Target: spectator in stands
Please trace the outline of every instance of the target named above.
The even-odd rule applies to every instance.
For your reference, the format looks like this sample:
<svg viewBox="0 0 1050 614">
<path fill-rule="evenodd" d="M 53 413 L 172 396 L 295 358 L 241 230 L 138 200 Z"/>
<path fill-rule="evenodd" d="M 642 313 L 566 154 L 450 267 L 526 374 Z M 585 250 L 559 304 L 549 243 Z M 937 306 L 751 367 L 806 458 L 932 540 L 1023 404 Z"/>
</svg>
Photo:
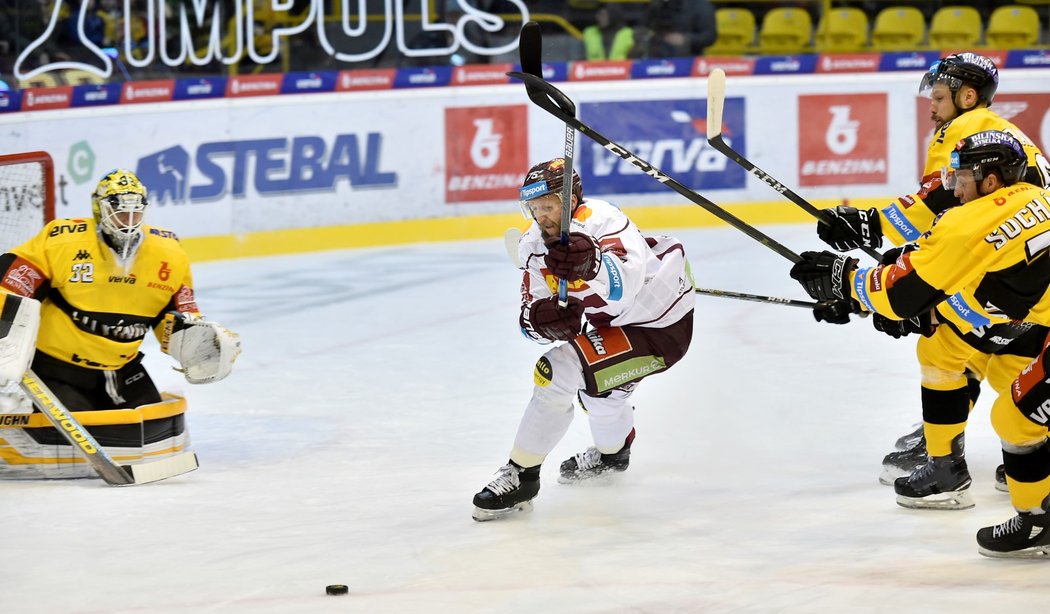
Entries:
<svg viewBox="0 0 1050 614">
<path fill-rule="evenodd" d="M 717 34 L 714 5 L 708 0 L 650 0 L 644 21 L 635 37 L 636 51 L 632 56 L 655 58 L 681 57 L 702 55 L 705 49 L 715 41 Z"/>
<path fill-rule="evenodd" d="M 603 4 L 595 12 L 595 23 L 582 31 L 587 60 L 626 60 L 634 46 L 634 37 L 632 28 L 628 27 L 623 17 L 622 9 L 614 4 Z"/>
</svg>

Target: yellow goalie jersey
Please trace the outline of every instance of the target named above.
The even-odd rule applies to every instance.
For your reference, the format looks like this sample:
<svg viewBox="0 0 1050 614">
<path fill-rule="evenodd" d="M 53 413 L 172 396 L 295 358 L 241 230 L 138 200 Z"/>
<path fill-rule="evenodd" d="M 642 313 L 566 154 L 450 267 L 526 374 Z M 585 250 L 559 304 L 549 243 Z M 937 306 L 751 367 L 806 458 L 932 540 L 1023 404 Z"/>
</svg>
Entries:
<svg viewBox="0 0 1050 614">
<path fill-rule="evenodd" d="M 39 299 L 42 303 L 37 349 L 57 359 L 86 368 L 110 370 L 122 367 L 135 357 L 146 334 L 152 329 L 159 332 L 164 313 L 170 311 L 197 314 L 188 257 L 173 232 L 143 225 L 141 245 L 126 267 L 102 240 L 93 219 L 63 219 L 51 222 L 32 239 L 0 257 L 0 290 Z"/>
<path fill-rule="evenodd" d="M 918 240 L 922 233 L 930 229 L 937 215 L 949 208 L 960 204 L 954 194 L 942 186 L 940 174 L 942 168 L 949 166 L 951 153 L 960 140 L 986 130 L 998 130 L 1010 133 L 1021 143 L 1028 157 L 1028 173 L 1024 179 L 1037 186 L 1050 187 L 1050 165 L 1044 155 L 1024 133 L 1013 124 L 987 108 L 982 107 L 965 112 L 935 131 L 929 147 L 919 191 L 899 198 L 880 210 L 880 227 L 885 237 L 895 245 L 900 245 Z"/>
<path fill-rule="evenodd" d="M 944 299 L 947 304 L 960 295 L 973 296 L 972 305 L 952 305 L 953 314 L 976 328 L 1005 319 L 1020 320 L 1050 326 L 1050 192 L 1022 181 L 944 212 L 930 233 L 918 241 L 919 249 L 902 255 L 892 264 L 854 270 L 851 274 L 851 293 L 866 309 L 897 319 L 908 318 L 925 312 Z"/>
</svg>

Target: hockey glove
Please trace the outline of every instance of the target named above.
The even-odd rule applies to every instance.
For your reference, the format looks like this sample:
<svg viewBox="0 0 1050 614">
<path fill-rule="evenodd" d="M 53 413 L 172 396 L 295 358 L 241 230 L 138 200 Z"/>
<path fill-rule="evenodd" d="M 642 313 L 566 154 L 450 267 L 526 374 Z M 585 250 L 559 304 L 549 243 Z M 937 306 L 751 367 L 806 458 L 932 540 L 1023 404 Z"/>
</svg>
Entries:
<svg viewBox="0 0 1050 614">
<path fill-rule="evenodd" d="M 825 210 L 829 217 L 830 224 L 818 223 L 817 230 L 818 237 L 838 251 L 847 251 L 861 247 L 873 248 L 878 249 L 882 244 L 881 224 L 877 209 L 871 208 L 866 211 L 847 206 L 841 205 L 833 209 Z"/>
<path fill-rule="evenodd" d="M 898 258 L 905 254 L 918 249 L 917 245 L 913 243 L 909 243 L 902 246 L 890 249 L 884 252 L 880 264 L 891 266 L 895 264 Z"/>
<path fill-rule="evenodd" d="M 875 329 L 897 339 L 915 333 L 928 337 L 932 335 L 936 327 L 932 318 L 932 312 L 928 311 L 924 313 L 905 320 L 894 320 L 877 313 L 873 314 L 873 325 Z"/>
<path fill-rule="evenodd" d="M 828 301 L 851 300 L 849 284 L 849 273 L 857 266 L 858 260 L 826 251 L 821 252 L 805 252 L 801 254 L 802 260 L 796 263 L 790 270 L 790 276 L 800 282 L 809 295 L 817 301 Z"/>
<path fill-rule="evenodd" d="M 570 296 L 566 307 L 561 309 L 558 305 L 558 296 L 553 296 L 535 301 L 523 309 L 519 323 L 526 334 L 534 338 L 541 338 L 553 341 L 567 341 L 578 335 L 582 328 L 582 318 L 584 311 L 583 303 L 577 298 Z"/>
<path fill-rule="evenodd" d="M 833 324 L 846 324 L 850 322 L 850 313 L 856 313 L 853 301 L 831 301 L 829 302 L 822 302 L 813 308 L 813 313 L 814 317 L 817 322 L 827 322 Z"/>
<path fill-rule="evenodd" d="M 557 278 L 572 281 L 582 280 L 589 281 L 597 275 L 601 262 L 600 247 L 594 238 L 584 233 L 574 232 L 569 234 L 569 241 L 567 245 L 561 245 L 559 237 L 552 237 L 547 240 L 546 244 L 548 251 L 544 258 L 545 265 Z"/>
<path fill-rule="evenodd" d="M 161 334 L 161 349 L 177 360 L 187 381 L 192 384 L 210 383 L 223 379 L 231 372 L 233 363 L 241 352 L 239 336 L 217 323 L 205 320 L 195 315 L 176 312 L 167 312 L 164 317 Z"/>
</svg>

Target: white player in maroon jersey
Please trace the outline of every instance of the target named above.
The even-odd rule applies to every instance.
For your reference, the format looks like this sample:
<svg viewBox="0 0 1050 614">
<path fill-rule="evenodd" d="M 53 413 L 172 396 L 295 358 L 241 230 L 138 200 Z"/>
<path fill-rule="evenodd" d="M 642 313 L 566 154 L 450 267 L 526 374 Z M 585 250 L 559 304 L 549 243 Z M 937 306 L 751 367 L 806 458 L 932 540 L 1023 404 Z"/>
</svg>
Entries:
<svg viewBox="0 0 1050 614">
<path fill-rule="evenodd" d="M 545 353 L 535 365 L 533 394 L 522 418 L 507 464 L 499 469 L 494 480 L 474 496 L 474 520 L 489 520 L 529 508 L 539 489 L 540 465 L 566 432 L 573 418 L 576 397 L 587 414 L 595 445 L 560 464 L 560 482 L 567 483 L 627 468 L 635 435 L 631 394 L 641 379 L 669 368 L 682 358 L 690 345 L 695 294 L 683 246 L 672 237 L 645 237 L 624 213 L 606 201 L 583 198 L 580 177 L 572 171 L 571 219 L 568 245 L 560 244 L 564 160 L 559 158 L 535 165 L 527 174 L 519 194 L 524 215 L 534 221 L 519 242 L 519 257 L 524 269 L 519 322 L 524 335 L 542 344 L 563 341 Z M 561 279 L 568 280 L 568 305 L 560 307 L 556 290 Z"/>
</svg>

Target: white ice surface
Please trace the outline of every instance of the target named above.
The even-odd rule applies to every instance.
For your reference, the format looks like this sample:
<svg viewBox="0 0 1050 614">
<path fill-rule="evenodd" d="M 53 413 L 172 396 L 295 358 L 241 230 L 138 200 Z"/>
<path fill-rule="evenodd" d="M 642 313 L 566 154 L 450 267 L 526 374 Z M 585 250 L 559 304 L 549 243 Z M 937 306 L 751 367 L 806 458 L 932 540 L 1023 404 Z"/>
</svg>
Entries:
<svg viewBox="0 0 1050 614">
<path fill-rule="evenodd" d="M 979 612 L 1044 609 L 1050 598 L 1050 563 L 991 560 L 976 554 L 975 531 L 1014 515 L 1007 496 L 994 490 L 992 476 L 1001 454 L 988 421 L 989 389 L 973 414 L 967 444 L 976 508 L 968 511 L 910 511 L 896 506 L 891 488 L 877 484 L 881 458 L 920 415 L 913 339 L 890 340 L 862 319 L 844 327 L 819 324 L 803 309 L 699 296 L 693 347 L 680 365 L 643 383 L 635 394 L 637 434 L 630 470 L 606 484 L 569 486 L 556 483 L 557 463 L 590 444 L 585 417 L 580 414 L 543 469 L 543 486 L 532 513 L 497 522 L 471 521 L 471 498 L 504 462 L 531 387 L 533 363 L 543 350 L 516 331 L 519 273 L 508 265 L 501 240 L 479 241 L 200 264 L 194 270 L 204 312 L 242 334 L 244 352 L 229 380 L 210 386 L 186 386 L 150 340 L 148 364 L 163 388 L 185 391 L 191 404 L 187 420 L 202 468 L 185 476 L 141 487 L 113 488 L 94 480 L 0 483 L 0 611 L 16 613 L 273 612 Z M 787 276 L 789 262 L 735 230 L 673 230 L 685 242 L 699 286 L 804 299 L 804 292 Z M 808 225 L 763 228 L 795 251 L 818 246 Z M 325 596 L 324 586 L 349 584 L 350 596 Z"/>
</svg>

